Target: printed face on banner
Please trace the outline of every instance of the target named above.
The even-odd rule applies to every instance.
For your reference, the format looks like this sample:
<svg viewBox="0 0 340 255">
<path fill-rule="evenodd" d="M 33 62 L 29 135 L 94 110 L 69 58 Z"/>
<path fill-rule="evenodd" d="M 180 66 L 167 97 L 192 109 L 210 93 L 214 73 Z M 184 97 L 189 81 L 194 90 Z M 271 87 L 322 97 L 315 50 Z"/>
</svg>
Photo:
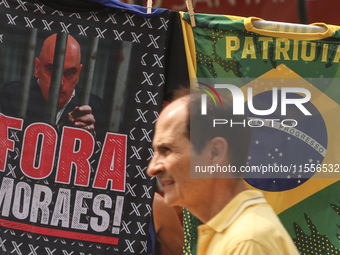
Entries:
<svg viewBox="0 0 340 255">
<path fill-rule="evenodd" d="M 81 58 L 81 51 L 80 46 L 76 40 L 72 36 L 68 36 L 68 40 L 66 48 L 65 58 L 64 62 L 62 79 L 61 81 L 60 94 L 58 104 L 58 108 L 62 107 L 69 101 L 78 82 L 81 69 L 82 69 Z M 56 43 L 56 34 L 53 34 L 45 40 L 40 52 L 40 56 L 35 58 L 35 76 L 39 81 L 39 85 L 45 100 L 47 101 L 48 99 L 49 92 L 53 67 L 54 56 Z"/>
</svg>

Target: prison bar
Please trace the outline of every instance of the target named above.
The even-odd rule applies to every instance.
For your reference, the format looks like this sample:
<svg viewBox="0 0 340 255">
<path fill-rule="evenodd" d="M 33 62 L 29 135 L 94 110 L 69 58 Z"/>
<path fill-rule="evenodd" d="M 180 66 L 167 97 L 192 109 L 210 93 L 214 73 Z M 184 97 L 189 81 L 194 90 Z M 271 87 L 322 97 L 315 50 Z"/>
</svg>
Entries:
<svg viewBox="0 0 340 255">
<path fill-rule="evenodd" d="M 95 63 L 96 61 L 98 48 L 99 38 L 97 37 L 93 37 L 91 38 L 90 39 L 90 45 L 87 56 L 85 67 L 85 75 L 84 82 L 80 96 L 80 105 L 88 105 L 91 91 L 94 74 Z"/>
<path fill-rule="evenodd" d="M 51 78 L 51 82 L 48 99 L 44 119 L 47 124 L 55 125 L 59 98 L 62 79 L 65 56 L 68 36 L 68 34 L 64 33 L 58 33 L 56 40 L 55 52 L 53 62 L 53 68 Z"/>
<path fill-rule="evenodd" d="M 6 60 L 6 53 L 5 46 L 4 48 L 3 45 L 0 48 L 0 87 L 3 84 L 4 78 L 5 63 L 7 63 Z M 2 34 L 6 34 L 7 32 L 7 26 L 2 24 L 0 24 L 0 30 Z M 0 40 L 2 39 L 0 36 Z"/>
<path fill-rule="evenodd" d="M 107 89 L 108 97 L 112 99 L 108 103 L 108 107 L 109 111 L 108 116 L 108 131 L 113 131 L 119 128 L 121 119 L 123 115 L 123 105 L 126 104 L 125 99 L 126 90 L 126 86 L 117 86 L 117 84 L 127 84 L 128 75 L 130 63 L 130 56 L 132 55 L 132 51 L 133 45 L 126 42 L 122 42 L 119 48 L 119 52 L 123 55 L 122 60 L 117 67 L 117 75 L 114 87 Z"/>
<path fill-rule="evenodd" d="M 31 79 L 31 75 L 33 70 L 34 62 L 34 57 L 37 39 L 37 28 L 36 30 L 35 28 L 30 30 L 30 31 L 27 50 L 25 56 L 25 60 L 24 58 L 22 69 L 23 71 L 21 76 L 22 90 L 20 96 L 19 102 L 20 104 L 19 113 L 19 117 L 21 118 L 25 118 L 28 104 Z"/>
</svg>

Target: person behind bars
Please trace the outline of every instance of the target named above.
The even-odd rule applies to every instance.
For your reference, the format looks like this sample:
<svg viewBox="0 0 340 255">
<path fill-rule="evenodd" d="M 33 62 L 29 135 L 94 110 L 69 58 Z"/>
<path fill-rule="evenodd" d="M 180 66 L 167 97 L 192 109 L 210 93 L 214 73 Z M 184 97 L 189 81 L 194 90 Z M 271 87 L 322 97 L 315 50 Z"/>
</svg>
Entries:
<svg viewBox="0 0 340 255">
<path fill-rule="evenodd" d="M 79 44 L 73 36 L 68 35 L 66 51 L 61 84 L 55 123 L 59 131 L 63 125 L 71 126 L 84 129 L 94 134 L 103 121 L 102 100 L 98 97 L 92 94 L 90 96 L 89 105 L 79 105 L 79 92 L 76 88 L 82 68 L 81 59 L 81 49 Z M 35 60 L 35 64 L 34 77 L 31 81 L 29 93 L 29 98 L 25 120 L 25 125 L 35 122 L 43 121 L 49 95 L 53 65 L 54 54 L 56 43 L 57 34 L 54 34 L 45 39 L 39 55 Z M 1 112 L 6 115 L 17 117 L 19 114 L 19 100 L 22 89 L 22 84 L 18 80 L 4 84 L 2 87 L 0 95 Z"/>
</svg>

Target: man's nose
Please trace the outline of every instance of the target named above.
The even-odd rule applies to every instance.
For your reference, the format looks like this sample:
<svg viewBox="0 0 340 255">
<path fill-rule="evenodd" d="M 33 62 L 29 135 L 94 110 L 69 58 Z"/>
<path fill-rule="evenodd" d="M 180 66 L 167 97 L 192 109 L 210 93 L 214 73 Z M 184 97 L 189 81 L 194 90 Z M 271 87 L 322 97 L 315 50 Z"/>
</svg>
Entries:
<svg viewBox="0 0 340 255">
<path fill-rule="evenodd" d="M 151 160 L 147 169 L 147 174 L 152 177 L 157 176 L 161 173 L 165 171 L 165 168 L 163 162 L 159 161 L 155 155 L 152 160 Z"/>
<path fill-rule="evenodd" d="M 63 90 L 65 83 L 66 80 L 64 76 L 63 75 L 61 82 L 61 90 Z"/>
</svg>

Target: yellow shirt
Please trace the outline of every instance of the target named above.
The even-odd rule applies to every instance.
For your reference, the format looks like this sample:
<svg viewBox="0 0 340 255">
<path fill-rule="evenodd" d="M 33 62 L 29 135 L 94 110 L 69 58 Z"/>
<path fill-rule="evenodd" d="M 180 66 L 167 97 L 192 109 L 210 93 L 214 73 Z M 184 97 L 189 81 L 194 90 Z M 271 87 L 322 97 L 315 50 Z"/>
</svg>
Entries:
<svg viewBox="0 0 340 255">
<path fill-rule="evenodd" d="M 266 201 L 261 192 L 253 190 L 248 190 L 240 193 L 231 201 L 213 218 L 205 224 L 198 227 L 199 234 L 198 243 L 198 251 L 197 255 L 273 255 L 300 255 L 291 238 L 275 213 Z"/>
</svg>

